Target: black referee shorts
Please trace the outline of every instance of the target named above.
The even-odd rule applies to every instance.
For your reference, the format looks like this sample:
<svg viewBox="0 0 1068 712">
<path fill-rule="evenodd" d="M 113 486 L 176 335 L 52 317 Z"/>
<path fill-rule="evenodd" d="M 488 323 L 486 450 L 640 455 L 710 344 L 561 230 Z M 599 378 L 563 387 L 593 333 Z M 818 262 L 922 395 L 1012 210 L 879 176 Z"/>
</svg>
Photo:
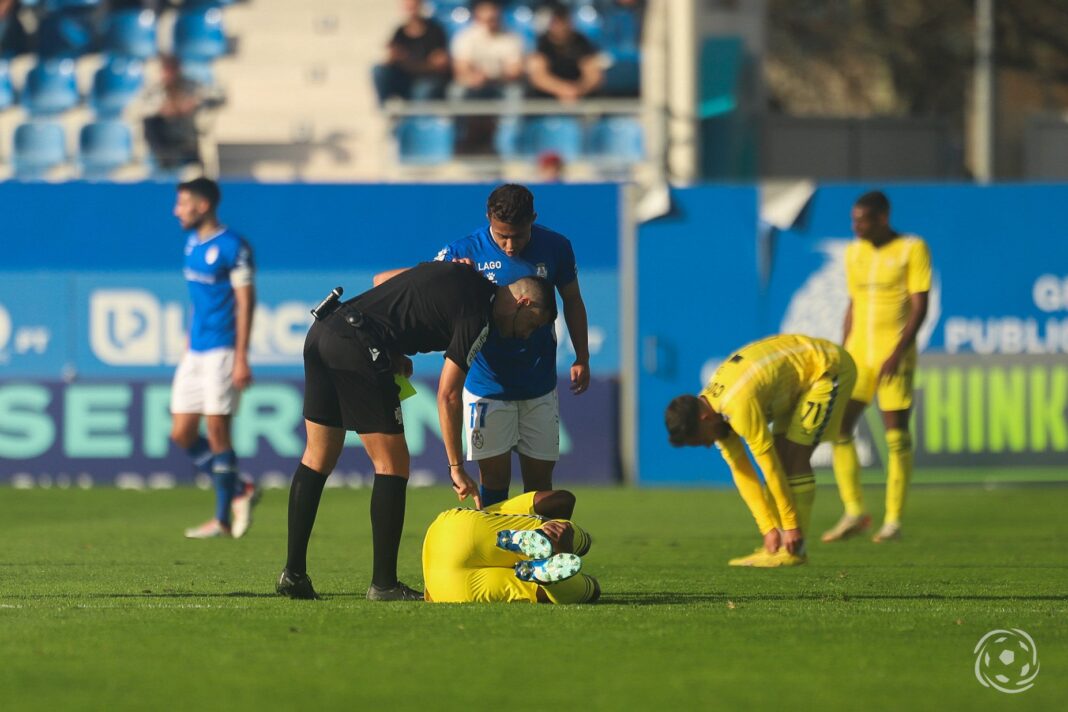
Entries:
<svg viewBox="0 0 1068 712">
<path fill-rule="evenodd" d="M 324 320 L 314 322 L 307 335 L 304 350 L 305 387 L 304 404 L 304 417 L 308 420 L 325 426 L 342 428 L 360 433 L 402 434 L 403 428 L 398 387 L 391 373 L 381 373 L 373 366 L 370 349 L 361 333 L 341 319 L 336 312 Z"/>
</svg>

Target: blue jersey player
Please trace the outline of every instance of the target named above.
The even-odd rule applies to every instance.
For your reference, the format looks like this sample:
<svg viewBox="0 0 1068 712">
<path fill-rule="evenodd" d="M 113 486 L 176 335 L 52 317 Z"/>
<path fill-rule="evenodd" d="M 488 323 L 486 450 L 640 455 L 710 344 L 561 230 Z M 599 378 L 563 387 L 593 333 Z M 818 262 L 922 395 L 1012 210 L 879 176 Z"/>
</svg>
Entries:
<svg viewBox="0 0 1068 712">
<path fill-rule="evenodd" d="M 527 341 L 508 339 L 493 331 L 471 366 L 464 387 L 464 430 L 467 458 L 479 464 L 483 507 L 507 499 L 510 486 L 513 448 L 518 454 L 525 491 L 552 490 L 552 473 L 559 456 L 559 413 L 556 365 L 557 342 L 553 323 L 539 328 Z M 467 262 L 495 284 L 506 285 L 526 276 L 539 276 L 554 284 L 563 301 L 563 314 L 576 355 L 570 374 L 572 393 L 581 394 L 589 387 L 588 315 L 580 291 L 574 254 L 569 239 L 535 222 L 534 198 L 525 186 L 510 184 L 497 187 L 488 198 L 487 211 L 488 224 L 471 234 L 446 246 L 437 254 L 437 260 Z M 396 274 L 397 270 L 376 276 L 376 284 Z"/>
<path fill-rule="evenodd" d="M 256 494 L 254 485 L 240 481 L 231 440 L 231 417 L 237 408 L 239 392 L 251 383 L 248 351 L 255 297 L 251 248 L 243 238 L 219 223 L 216 213 L 221 196 L 218 184 L 204 177 L 178 185 L 174 214 L 188 234 L 185 243 L 184 276 L 188 285 L 192 306 L 189 344 L 174 375 L 171 398 L 172 440 L 187 451 L 199 470 L 212 476 L 217 497 L 214 518 L 185 532 L 187 538 L 240 537 L 248 530 Z M 207 439 L 200 435 L 200 416 L 206 417 Z"/>
</svg>

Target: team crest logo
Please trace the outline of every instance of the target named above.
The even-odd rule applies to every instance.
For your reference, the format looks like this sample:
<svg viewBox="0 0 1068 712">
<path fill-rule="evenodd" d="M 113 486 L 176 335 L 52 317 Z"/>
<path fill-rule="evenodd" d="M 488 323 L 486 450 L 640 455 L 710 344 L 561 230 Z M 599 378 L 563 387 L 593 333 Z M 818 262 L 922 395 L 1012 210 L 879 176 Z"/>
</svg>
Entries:
<svg viewBox="0 0 1068 712">
<path fill-rule="evenodd" d="M 217 246 L 210 246 L 205 253 L 205 262 L 210 265 L 215 263 L 218 258 L 219 251 Z"/>
<path fill-rule="evenodd" d="M 395 408 L 394 415 L 396 421 L 398 425 L 403 425 L 403 421 L 402 410 L 400 406 Z"/>
<path fill-rule="evenodd" d="M 536 268 L 536 272 L 537 276 L 544 279 L 548 279 L 548 272 L 545 263 L 537 263 Z"/>
<path fill-rule="evenodd" d="M 484 444 L 484 439 L 483 435 L 480 430 L 475 430 L 472 436 L 472 440 L 473 444 L 476 449 L 482 449 Z"/>
</svg>

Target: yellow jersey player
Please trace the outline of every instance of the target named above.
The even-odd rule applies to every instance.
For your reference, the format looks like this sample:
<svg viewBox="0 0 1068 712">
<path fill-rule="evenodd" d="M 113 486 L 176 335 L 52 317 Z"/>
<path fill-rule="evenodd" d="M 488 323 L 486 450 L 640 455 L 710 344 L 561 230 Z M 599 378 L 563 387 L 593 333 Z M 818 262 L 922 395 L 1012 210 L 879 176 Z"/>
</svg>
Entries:
<svg viewBox="0 0 1068 712">
<path fill-rule="evenodd" d="M 569 491 L 557 490 L 529 492 L 480 510 L 454 508 L 441 513 L 428 529 L 423 546 L 424 598 L 432 602 L 500 602 L 593 603 L 601 596 L 597 579 L 580 572 L 583 557 L 589 551 L 592 539 L 582 528 L 570 521 L 575 499 Z"/>
<path fill-rule="evenodd" d="M 901 538 L 901 515 L 912 468 L 912 444 L 908 428 L 917 355 L 916 336 L 927 314 L 932 269 L 929 248 L 919 236 L 897 233 L 889 224 L 890 203 L 884 194 L 876 191 L 863 194 L 852 207 L 852 228 L 857 239 L 845 250 L 845 265 L 850 304 L 844 320 L 844 345 L 858 366 L 857 385 L 846 409 L 833 452 L 834 472 L 845 511 L 838 523 L 821 537 L 826 542 L 842 540 L 865 530 L 872 520 L 866 512 L 859 483 L 859 462 L 853 436 L 858 418 L 876 394 L 886 432 L 887 452 L 887 481 L 885 519 L 872 541 L 881 542 Z"/>
<path fill-rule="evenodd" d="M 804 537 L 808 533 L 816 485 L 810 462 L 812 452 L 823 437 L 837 432 L 856 379 L 856 368 L 847 351 L 829 341 L 800 335 L 776 335 L 748 345 L 731 355 L 717 370 L 699 396 L 682 395 L 671 401 L 664 416 L 671 444 L 678 446 L 717 446 L 731 470 L 735 484 L 754 517 L 765 542 L 754 554 L 730 560 L 729 565 L 771 567 L 803 564 L 807 560 Z M 764 487 L 742 445 L 743 439 L 764 476 Z"/>
</svg>

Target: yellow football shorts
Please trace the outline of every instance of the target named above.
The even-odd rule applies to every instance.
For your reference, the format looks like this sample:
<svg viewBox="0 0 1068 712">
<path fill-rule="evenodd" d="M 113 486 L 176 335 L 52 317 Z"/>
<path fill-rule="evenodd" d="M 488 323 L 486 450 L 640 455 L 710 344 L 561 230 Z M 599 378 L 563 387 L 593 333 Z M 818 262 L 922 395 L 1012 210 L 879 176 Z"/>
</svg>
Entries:
<svg viewBox="0 0 1068 712">
<path fill-rule="evenodd" d="M 786 438 L 792 442 L 804 445 L 814 445 L 837 436 L 846 406 L 850 398 L 857 380 L 857 368 L 846 352 L 842 351 L 842 359 L 836 371 L 829 372 L 819 379 L 802 395 L 788 422 L 781 427 L 776 423 L 773 432 L 778 435 L 785 431 Z"/>
<path fill-rule="evenodd" d="M 851 399 L 868 404 L 877 396 L 879 409 L 884 412 L 890 412 L 910 409 L 912 404 L 914 376 L 917 362 L 917 351 L 914 346 L 903 357 L 896 372 L 892 377 L 879 381 L 877 376 L 888 353 L 880 358 L 866 358 L 855 357 L 858 365 L 857 372 L 857 381 Z"/>
</svg>

